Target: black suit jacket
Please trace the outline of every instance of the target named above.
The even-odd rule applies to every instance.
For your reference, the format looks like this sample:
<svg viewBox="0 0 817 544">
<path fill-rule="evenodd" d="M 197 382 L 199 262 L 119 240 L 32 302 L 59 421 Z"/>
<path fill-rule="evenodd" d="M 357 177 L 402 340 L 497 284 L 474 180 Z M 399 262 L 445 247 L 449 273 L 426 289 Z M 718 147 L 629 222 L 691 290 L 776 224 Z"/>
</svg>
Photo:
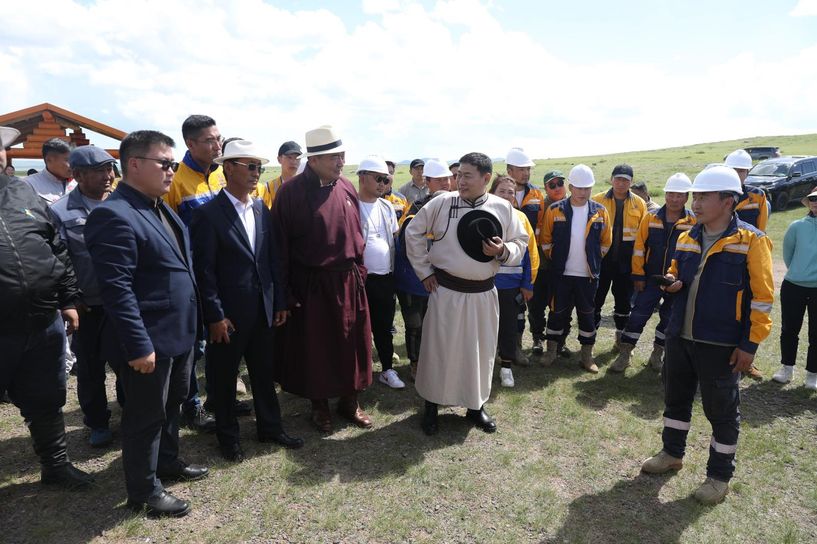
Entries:
<svg viewBox="0 0 817 544">
<path fill-rule="evenodd" d="M 105 330 L 107 357 L 125 356 L 126 362 L 155 352 L 157 359 L 176 357 L 192 349 L 199 329 L 198 299 L 187 230 L 173 211 L 160 198 L 159 205 L 181 235 L 181 247 L 172 239 L 153 208 L 150 199 L 122 181 L 108 199 L 89 214 L 85 227 L 84 237 L 98 280 L 108 325 L 112 325 L 113 331 Z M 108 335 L 113 333 L 119 353 L 111 353 Z"/>
<path fill-rule="evenodd" d="M 194 268 L 201 294 L 204 321 L 207 325 L 229 318 L 237 330 L 246 330 L 255 325 L 259 308 L 263 305 L 264 318 L 268 327 L 273 325 L 274 311 L 286 309 L 285 296 L 279 278 L 279 271 L 272 236 L 271 214 L 260 200 L 253 201 L 253 211 L 255 219 L 255 251 L 252 250 L 244 227 L 233 204 L 222 189 L 212 200 L 193 210 L 190 227 L 193 244 Z"/>
</svg>

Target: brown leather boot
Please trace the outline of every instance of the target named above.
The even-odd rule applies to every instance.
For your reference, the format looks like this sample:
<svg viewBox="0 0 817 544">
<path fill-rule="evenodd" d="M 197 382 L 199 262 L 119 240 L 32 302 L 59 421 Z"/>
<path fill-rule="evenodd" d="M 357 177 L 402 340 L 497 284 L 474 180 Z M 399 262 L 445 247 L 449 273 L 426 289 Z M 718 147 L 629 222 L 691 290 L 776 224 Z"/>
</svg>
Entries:
<svg viewBox="0 0 817 544">
<path fill-rule="evenodd" d="M 355 392 L 354 394 L 346 396 L 340 398 L 338 404 L 338 413 L 360 428 L 368 428 L 372 427 L 372 422 L 369 416 L 359 406 L 357 398 L 357 393 Z"/>
<path fill-rule="evenodd" d="M 331 433 L 333 430 L 329 406 L 328 399 L 312 399 L 312 407 L 311 422 L 322 432 L 327 433 Z"/>
</svg>

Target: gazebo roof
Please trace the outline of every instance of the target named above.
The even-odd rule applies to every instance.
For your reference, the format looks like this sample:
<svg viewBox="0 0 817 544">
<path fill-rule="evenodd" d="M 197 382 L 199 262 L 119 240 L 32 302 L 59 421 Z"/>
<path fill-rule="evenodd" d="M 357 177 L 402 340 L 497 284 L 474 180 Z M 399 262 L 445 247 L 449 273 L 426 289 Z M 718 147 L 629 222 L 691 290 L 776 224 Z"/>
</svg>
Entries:
<svg viewBox="0 0 817 544">
<path fill-rule="evenodd" d="M 42 159 L 42 144 L 51 138 L 58 137 L 75 146 L 89 145 L 90 141 L 83 132 L 84 129 L 121 141 L 127 133 L 99 122 L 48 103 L 41 104 L 6 114 L 0 115 L 0 126 L 7 126 L 15 128 L 20 131 L 21 135 L 12 145 L 23 144 L 22 148 L 12 148 L 7 152 L 10 158 Z M 108 153 L 118 158 L 118 149 L 107 149 Z M 70 135 L 65 132 L 71 130 Z"/>
</svg>

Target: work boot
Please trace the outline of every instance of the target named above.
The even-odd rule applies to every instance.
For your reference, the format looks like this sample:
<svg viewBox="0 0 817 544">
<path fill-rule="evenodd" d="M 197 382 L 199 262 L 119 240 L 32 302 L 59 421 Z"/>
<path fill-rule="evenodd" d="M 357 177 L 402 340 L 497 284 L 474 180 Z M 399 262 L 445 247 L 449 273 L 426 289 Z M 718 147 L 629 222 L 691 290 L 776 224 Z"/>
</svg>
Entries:
<svg viewBox="0 0 817 544">
<path fill-rule="evenodd" d="M 615 338 L 613 346 L 611 349 L 612 352 L 616 352 L 620 350 L 621 344 L 621 332 L 616 330 L 615 334 Z"/>
<path fill-rule="evenodd" d="M 542 355 L 544 352 L 544 340 L 540 338 L 534 338 L 533 343 L 532 350 L 533 354 L 538 355 Z"/>
<path fill-rule="evenodd" d="M 709 477 L 698 487 L 694 494 L 694 498 L 703 505 L 714 505 L 723 501 L 728 492 L 728 483 Z"/>
<path fill-rule="evenodd" d="M 558 343 L 555 341 L 547 340 L 547 349 L 542 358 L 542 365 L 546 367 L 551 366 L 555 360 L 557 356 Z"/>
<path fill-rule="evenodd" d="M 817 373 L 807 371 L 804 383 L 804 388 L 811 390 L 817 390 Z"/>
<path fill-rule="evenodd" d="M 752 363 L 752 364 L 749 370 L 743 373 L 743 375 L 748 377 L 756 381 L 763 381 L 763 375 L 761 371 Z"/>
<path fill-rule="evenodd" d="M 421 424 L 421 427 L 426 435 L 432 436 L 438 432 L 438 404 L 426 400 L 425 405 L 425 410 Z"/>
<path fill-rule="evenodd" d="M 67 456 L 67 444 L 63 414 L 61 410 L 47 415 L 38 415 L 32 418 L 28 425 L 29 431 L 32 437 L 35 453 L 39 456 L 41 465 L 41 483 L 45 485 L 54 485 L 67 490 L 76 490 L 88 488 L 93 481 L 92 477 L 86 473 L 74 467 Z"/>
<path fill-rule="evenodd" d="M 633 344 L 625 343 L 620 343 L 620 351 L 618 356 L 611 366 L 609 367 L 609 371 L 617 373 L 623 373 L 630 364 L 631 360 L 632 352 L 635 346 Z"/>
<path fill-rule="evenodd" d="M 583 368 L 588 371 L 594 374 L 600 372 L 592 357 L 593 345 L 581 345 L 581 358 L 580 363 Z"/>
<path fill-rule="evenodd" d="M 659 453 L 645 460 L 642 464 L 641 471 L 652 474 L 663 474 L 671 470 L 680 470 L 683 466 L 683 460 L 669 455 L 666 451 L 662 450 Z"/>
<path fill-rule="evenodd" d="M 664 347 L 658 344 L 654 344 L 652 352 L 649 359 L 649 364 L 652 369 L 658 372 L 660 372 L 663 366 L 664 351 Z"/>
<path fill-rule="evenodd" d="M 573 354 L 573 352 L 567 347 L 565 343 L 559 343 L 557 350 L 558 354 L 559 357 L 566 358 L 570 358 Z"/>
<path fill-rule="evenodd" d="M 524 354 L 522 350 L 522 335 L 521 333 L 517 335 L 516 350 L 515 348 L 514 362 L 517 366 L 526 367 L 530 366 L 529 360 Z"/>
<path fill-rule="evenodd" d="M 216 425 L 215 418 L 205 410 L 202 405 L 197 405 L 193 410 L 182 413 L 181 424 L 186 427 L 201 432 L 214 432 Z"/>
</svg>

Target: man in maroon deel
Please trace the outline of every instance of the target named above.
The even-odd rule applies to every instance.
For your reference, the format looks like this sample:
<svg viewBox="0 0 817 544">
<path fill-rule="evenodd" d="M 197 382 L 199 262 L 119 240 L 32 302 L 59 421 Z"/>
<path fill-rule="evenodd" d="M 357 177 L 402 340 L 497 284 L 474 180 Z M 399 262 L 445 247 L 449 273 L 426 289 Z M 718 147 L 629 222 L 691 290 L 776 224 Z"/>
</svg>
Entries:
<svg viewBox="0 0 817 544">
<path fill-rule="evenodd" d="M 281 265 L 282 282 L 287 290 L 290 318 L 276 333 L 276 379 L 286 391 L 312 400 L 312 422 L 323 432 L 332 432 L 332 424 L 328 399 L 339 396 L 338 413 L 361 428 L 372 427 L 371 419 L 358 405 L 358 393 L 370 385 L 372 379 L 371 360 L 371 332 L 365 288 L 366 270 L 363 266 L 364 241 L 361 233 L 357 193 L 352 184 L 341 174 L 345 159 L 345 148 L 331 126 L 323 126 L 306 133 L 306 169 L 281 187 L 272 208 L 274 233 Z"/>
</svg>

